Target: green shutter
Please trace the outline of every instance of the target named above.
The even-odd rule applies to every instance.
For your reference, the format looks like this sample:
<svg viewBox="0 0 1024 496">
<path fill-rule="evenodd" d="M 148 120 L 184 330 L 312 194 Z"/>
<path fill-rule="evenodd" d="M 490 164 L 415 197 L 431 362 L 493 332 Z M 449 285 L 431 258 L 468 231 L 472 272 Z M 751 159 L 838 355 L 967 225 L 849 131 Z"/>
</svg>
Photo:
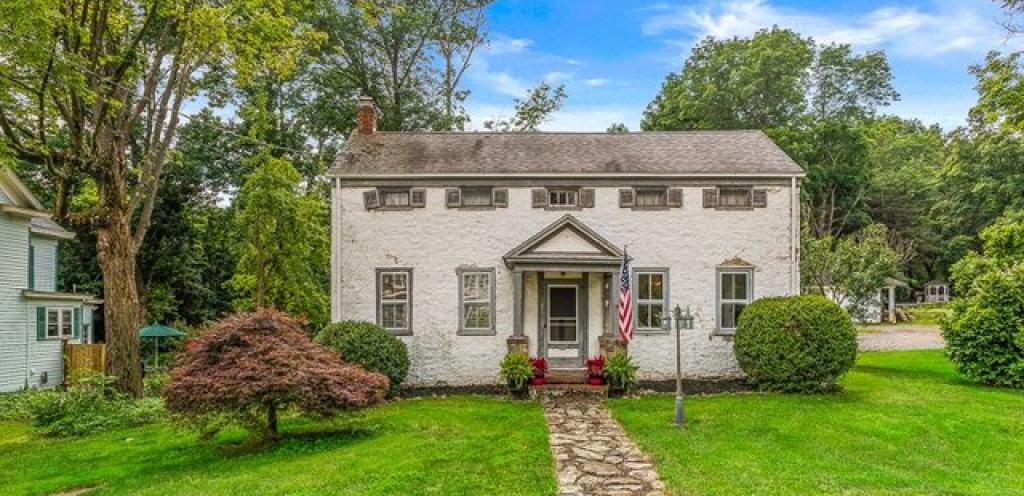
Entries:
<svg viewBox="0 0 1024 496">
<path fill-rule="evenodd" d="M 37 340 L 41 341 L 46 339 L 46 307 L 36 307 L 36 320 L 37 336 Z"/>
<path fill-rule="evenodd" d="M 79 339 L 81 335 L 82 321 L 82 308 L 73 308 L 73 339 Z"/>
<path fill-rule="evenodd" d="M 35 289 L 35 260 L 34 247 L 30 240 L 28 247 L 28 289 L 32 290 Z"/>
</svg>

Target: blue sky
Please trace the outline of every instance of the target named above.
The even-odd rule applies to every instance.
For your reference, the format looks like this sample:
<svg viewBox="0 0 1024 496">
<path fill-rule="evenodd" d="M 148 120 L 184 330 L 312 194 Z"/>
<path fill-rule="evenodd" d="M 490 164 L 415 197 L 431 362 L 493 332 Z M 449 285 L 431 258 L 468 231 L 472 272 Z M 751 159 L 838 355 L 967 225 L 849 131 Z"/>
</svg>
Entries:
<svg viewBox="0 0 1024 496">
<path fill-rule="evenodd" d="M 789 28 L 818 41 L 850 43 L 858 50 L 881 49 L 887 53 L 895 75 L 894 85 L 903 98 L 884 111 L 942 125 L 946 130 L 961 124 L 975 99 L 973 78 L 966 72 L 969 65 L 981 62 L 987 51 L 1020 49 L 1022 41 L 1008 38 L 998 22 L 1004 17 L 997 4 L 982 0 L 897 2 L 887 1 L 836 2 L 789 0 L 678 1 L 585 0 L 499 0 L 488 9 L 490 44 L 477 53 L 464 81 L 472 93 L 466 105 L 472 118 L 471 128 L 480 128 L 485 119 L 511 115 L 511 101 L 542 80 L 565 85 L 569 96 L 565 105 L 542 129 L 547 130 L 603 130 L 613 122 L 625 122 L 631 130 L 638 130 L 643 110 L 659 89 L 666 74 L 678 70 L 696 42 L 709 34 L 717 37 L 748 36 L 760 28 L 776 25 Z"/>
</svg>

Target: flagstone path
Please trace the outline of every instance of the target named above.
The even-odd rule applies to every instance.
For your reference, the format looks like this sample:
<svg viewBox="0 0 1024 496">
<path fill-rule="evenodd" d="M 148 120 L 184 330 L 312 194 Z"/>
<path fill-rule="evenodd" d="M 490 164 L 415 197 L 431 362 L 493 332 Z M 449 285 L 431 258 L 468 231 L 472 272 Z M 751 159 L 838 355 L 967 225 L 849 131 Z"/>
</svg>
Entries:
<svg viewBox="0 0 1024 496">
<path fill-rule="evenodd" d="M 604 407 L 600 398 L 567 396 L 541 399 L 550 431 L 550 444 L 556 463 L 560 496 L 625 496 L 629 495 L 664 496 L 664 484 L 659 478 L 651 462 L 627 436 L 621 427 Z"/>
</svg>

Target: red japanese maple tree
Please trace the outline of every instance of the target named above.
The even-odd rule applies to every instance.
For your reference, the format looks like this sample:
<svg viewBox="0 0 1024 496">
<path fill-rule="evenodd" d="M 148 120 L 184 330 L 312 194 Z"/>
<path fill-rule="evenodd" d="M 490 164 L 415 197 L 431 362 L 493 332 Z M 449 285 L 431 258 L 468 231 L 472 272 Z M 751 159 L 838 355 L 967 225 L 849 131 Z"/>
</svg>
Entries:
<svg viewBox="0 0 1024 496">
<path fill-rule="evenodd" d="M 257 429 L 262 427 L 265 438 L 278 437 L 278 410 L 291 407 L 307 414 L 330 416 L 344 411 L 368 406 L 383 401 L 389 386 L 388 379 L 382 374 L 366 371 L 359 366 L 342 362 L 337 354 L 311 341 L 302 330 L 300 321 L 278 311 L 264 309 L 254 312 L 231 315 L 214 324 L 186 346 L 172 370 L 164 394 L 167 409 L 209 429 L 217 420 L 226 418 Z"/>
</svg>

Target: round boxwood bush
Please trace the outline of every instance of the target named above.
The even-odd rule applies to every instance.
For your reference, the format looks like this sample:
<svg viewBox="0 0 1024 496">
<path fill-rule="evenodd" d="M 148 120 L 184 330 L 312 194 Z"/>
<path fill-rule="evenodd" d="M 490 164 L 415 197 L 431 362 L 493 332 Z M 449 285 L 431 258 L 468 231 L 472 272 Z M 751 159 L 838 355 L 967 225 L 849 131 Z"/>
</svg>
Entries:
<svg viewBox="0 0 1024 496">
<path fill-rule="evenodd" d="M 406 345 L 400 339 L 381 327 L 370 322 L 352 321 L 343 321 L 325 326 L 315 338 L 316 342 L 323 344 L 337 351 L 344 361 L 357 364 L 368 370 L 384 374 L 390 381 L 392 394 L 396 392 L 406 377 L 410 366 Z"/>
<path fill-rule="evenodd" d="M 835 389 L 838 378 L 853 366 L 857 353 L 856 330 L 847 312 L 838 305 L 825 297 L 813 295 L 766 298 L 755 301 L 744 310 L 739 320 L 734 342 L 735 352 L 741 368 L 756 385 L 762 389 L 792 392 L 815 392 Z"/>
<path fill-rule="evenodd" d="M 1006 270 L 991 270 L 974 279 L 968 294 L 953 301 L 950 316 L 942 322 L 943 334 L 946 340 L 948 355 L 961 373 L 969 379 L 992 385 L 1024 388 L 1024 261 Z"/>
</svg>

